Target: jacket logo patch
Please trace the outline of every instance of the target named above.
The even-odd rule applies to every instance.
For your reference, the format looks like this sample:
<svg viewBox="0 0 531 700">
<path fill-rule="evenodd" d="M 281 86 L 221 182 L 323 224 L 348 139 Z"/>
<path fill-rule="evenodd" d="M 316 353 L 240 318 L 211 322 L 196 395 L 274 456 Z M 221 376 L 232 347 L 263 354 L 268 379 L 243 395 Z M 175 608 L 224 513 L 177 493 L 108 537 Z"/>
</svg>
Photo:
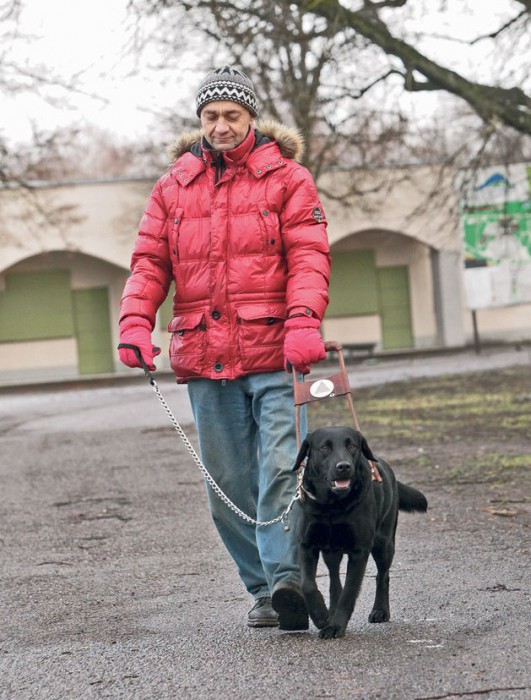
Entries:
<svg viewBox="0 0 531 700">
<path fill-rule="evenodd" d="M 318 207 L 315 207 L 312 213 L 313 214 L 313 218 L 320 224 L 323 220 L 323 214 L 320 208 Z"/>
</svg>

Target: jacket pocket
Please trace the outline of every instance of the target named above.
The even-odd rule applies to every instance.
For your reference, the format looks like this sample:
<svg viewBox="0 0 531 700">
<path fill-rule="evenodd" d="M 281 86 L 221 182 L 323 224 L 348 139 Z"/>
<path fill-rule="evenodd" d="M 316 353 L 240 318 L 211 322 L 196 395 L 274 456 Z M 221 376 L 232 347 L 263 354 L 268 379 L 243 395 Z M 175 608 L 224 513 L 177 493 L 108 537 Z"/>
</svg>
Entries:
<svg viewBox="0 0 531 700">
<path fill-rule="evenodd" d="M 169 245 L 171 258 L 178 262 L 179 260 L 179 240 L 184 208 L 177 208 L 173 214 L 173 218 L 170 221 L 170 226 Z"/>
<path fill-rule="evenodd" d="M 258 205 L 258 213 L 263 240 L 263 245 L 265 254 L 275 254 L 282 251 L 282 241 L 280 231 L 280 223 L 278 213 L 270 209 L 266 201 L 261 201 Z"/>
<path fill-rule="evenodd" d="M 283 363 L 284 322 L 286 318 L 286 304 L 256 304 L 237 307 L 238 331 L 238 341 L 243 368 L 247 371 L 253 370 L 262 371 L 282 369 Z"/>
<path fill-rule="evenodd" d="M 206 348 L 206 329 L 205 316 L 203 312 L 195 312 L 174 317 L 168 326 L 168 330 L 172 335 L 170 342 L 170 362 L 172 369 L 178 377 L 183 378 L 199 375 L 204 367 L 204 363 Z"/>
</svg>

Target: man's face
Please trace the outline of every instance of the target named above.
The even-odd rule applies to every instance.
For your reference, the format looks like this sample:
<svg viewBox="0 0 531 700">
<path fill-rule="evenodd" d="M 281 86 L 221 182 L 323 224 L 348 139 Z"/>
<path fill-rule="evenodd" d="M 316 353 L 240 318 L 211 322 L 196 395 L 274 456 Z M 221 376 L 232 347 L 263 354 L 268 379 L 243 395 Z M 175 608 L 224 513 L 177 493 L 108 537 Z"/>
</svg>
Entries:
<svg viewBox="0 0 531 700">
<path fill-rule="evenodd" d="M 254 119 L 248 110 L 235 102 L 222 100 L 224 101 L 214 101 L 206 104 L 201 111 L 200 116 L 203 134 L 214 150 L 223 151 L 233 149 L 245 139 L 250 126 L 254 123 Z"/>
</svg>

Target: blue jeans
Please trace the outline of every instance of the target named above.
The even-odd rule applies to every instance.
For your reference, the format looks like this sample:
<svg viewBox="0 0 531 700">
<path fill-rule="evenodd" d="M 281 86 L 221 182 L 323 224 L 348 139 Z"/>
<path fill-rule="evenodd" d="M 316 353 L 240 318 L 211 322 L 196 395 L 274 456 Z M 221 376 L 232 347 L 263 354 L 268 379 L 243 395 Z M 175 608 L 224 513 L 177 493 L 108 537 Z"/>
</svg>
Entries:
<svg viewBox="0 0 531 700">
<path fill-rule="evenodd" d="M 292 471 L 297 453 L 292 376 L 282 371 L 245 376 L 234 380 L 193 379 L 187 384 L 198 435 L 202 462 L 221 489 L 237 507 L 255 520 L 264 521 L 275 519 L 285 510 L 296 490 L 296 475 Z M 211 514 L 221 538 L 237 566 L 240 577 L 250 594 L 255 598 L 270 595 L 275 584 L 281 580 L 300 581 L 296 549 L 296 523 L 300 504 L 295 502 L 289 516 L 290 529 L 285 531 L 283 522 L 267 526 L 253 526 L 239 517 L 207 486 Z M 306 412 L 301 410 L 301 440 L 306 432 Z"/>
</svg>

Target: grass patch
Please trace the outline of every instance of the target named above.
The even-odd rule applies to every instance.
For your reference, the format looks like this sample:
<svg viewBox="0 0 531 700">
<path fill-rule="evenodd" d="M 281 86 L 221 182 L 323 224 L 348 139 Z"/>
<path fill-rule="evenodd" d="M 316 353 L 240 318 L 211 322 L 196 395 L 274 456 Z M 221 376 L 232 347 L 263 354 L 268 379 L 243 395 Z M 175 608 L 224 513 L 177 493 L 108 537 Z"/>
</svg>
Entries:
<svg viewBox="0 0 531 700">
<path fill-rule="evenodd" d="M 513 481 L 519 478 L 529 467 L 529 456 L 523 455 L 511 455 L 494 453 L 487 456 L 483 455 L 467 460 L 467 463 L 444 470 L 444 480 L 456 483 L 477 483 L 500 484 L 506 481 Z"/>
<path fill-rule="evenodd" d="M 521 367 L 495 372 L 445 376 L 436 378 L 410 380 L 357 390 L 353 396 L 355 408 L 362 430 L 378 438 L 392 435 L 397 438 L 410 439 L 422 434 L 423 442 L 439 441 L 443 432 L 451 432 L 460 436 L 470 430 L 477 434 L 491 434 L 502 429 L 508 433 L 518 434 L 531 440 L 531 384 L 531 372 L 529 368 Z M 346 401 L 339 397 L 335 399 L 316 402 L 309 407 L 310 428 L 338 424 L 352 425 L 352 418 Z"/>
<path fill-rule="evenodd" d="M 531 371 L 529 367 L 516 367 L 508 369 L 390 383 L 356 390 L 353 399 L 361 429 L 376 452 L 388 459 L 396 469 L 412 474 L 415 478 L 435 482 L 445 481 L 450 484 L 481 483 L 492 485 L 511 484 L 512 489 L 530 492 L 531 470 Z M 330 425 L 354 425 L 346 398 L 339 398 L 314 402 L 309 408 L 309 429 Z"/>
</svg>

